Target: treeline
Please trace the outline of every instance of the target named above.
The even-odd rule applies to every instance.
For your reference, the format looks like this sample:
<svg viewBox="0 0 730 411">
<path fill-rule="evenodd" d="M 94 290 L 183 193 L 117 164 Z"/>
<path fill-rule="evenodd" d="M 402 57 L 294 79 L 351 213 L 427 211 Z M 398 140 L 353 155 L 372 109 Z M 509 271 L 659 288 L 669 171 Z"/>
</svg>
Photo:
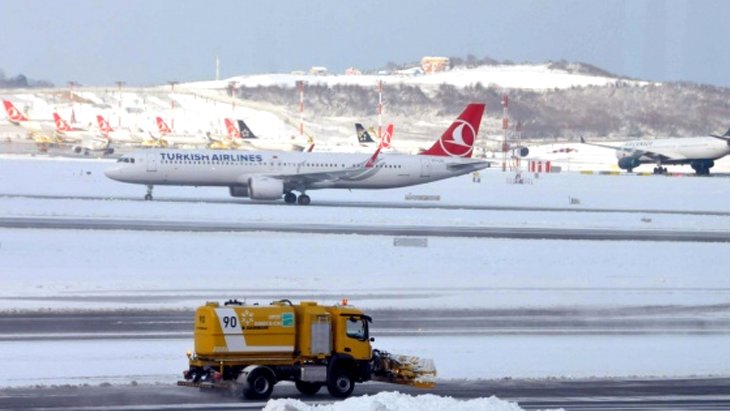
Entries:
<svg viewBox="0 0 730 411">
<path fill-rule="evenodd" d="M 0 88 L 43 88 L 54 87 L 53 83 L 43 80 L 35 80 L 27 78 L 24 74 L 19 74 L 15 76 L 11 77 L 7 77 L 4 71 L 0 70 Z"/>
<path fill-rule="evenodd" d="M 580 87 L 545 91 L 509 90 L 511 125 L 521 123 L 523 137 L 535 139 L 576 139 L 580 136 L 617 138 L 626 137 L 706 135 L 711 132 L 724 132 L 730 125 L 730 89 L 690 83 L 666 83 L 659 85 L 651 84 L 642 86 L 627 82 L 620 82 L 616 85 Z M 488 119 L 484 126 L 493 128 L 488 132 L 497 132 L 500 126 L 498 119 L 502 117 L 501 97 L 506 91 L 479 83 L 462 89 L 448 84 L 428 88 L 411 85 L 388 86 L 384 94 L 384 100 L 388 114 L 414 121 L 432 121 L 434 116 L 448 118 L 458 114 L 467 103 L 475 101 L 486 102 Z M 376 88 L 350 85 L 325 86 L 327 85 L 308 85 L 306 92 L 306 111 L 316 116 L 368 116 L 376 114 L 378 97 Z M 270 86 L 239 88 L 239 97 L 284 106 L 293 112 L 298 111 L 298 91 L 294 88 Z"/>
</svg>

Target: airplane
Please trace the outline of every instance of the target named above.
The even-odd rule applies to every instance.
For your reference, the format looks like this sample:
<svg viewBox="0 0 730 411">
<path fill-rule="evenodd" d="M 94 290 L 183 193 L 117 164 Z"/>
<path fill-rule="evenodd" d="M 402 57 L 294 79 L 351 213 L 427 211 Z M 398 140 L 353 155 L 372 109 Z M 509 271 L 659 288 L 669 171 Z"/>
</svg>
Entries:
<svg viewBox="0 0 730 411">
<path fill-rule="evenodd" d="M 301 145 L 282 141 L 277 141 L 269 139 L 262 139 L 256 136 L 242 118 L 237 120 L 239 135 L 241 140 L 240 143 L 250 148 L 261 150 L 284 151 L 304 151 L 305 147 Z M 308 149 L 313 148 L 313 143 L 310 141 Z"/>
<path fill-rule="evenodd" d="M 710 137 L 699 137 L 667 138 L 651 140 L 631 140 L 620 146 L 614 146 L 587 142 L 581 135 L 581 143 L 616 150 L 619 168 L 631 172 L 641 164 L 656 164 L 653 174 L 665 174 L 668 170 L 661 165 L 671 165 L 690 164 L 697 175 L 709 175 L 715 160 L 730 154 L 730 129 L 723 135 L 710 134 Z"/>
<path fill-rule="evenodd" d="M 100 135 L 87 130 L 73 128 L 55 111 L 53 115 L 56 127 L 55 134 L 63 143 L 70 144 L 74 153 L 88 155 L 92 152 L 100 152 L 107 155 L 114 153 L 114 149 L 110 146 L 110 142 L 109 138 Z"/>
<path fill-rule="evenodd" d="M 112 128 L 108 121 L 101 115 L 96 116 L 99 129 L 103 135 L 115 144 L 121 144 L 137 146 L 152 147 L 166 147 L 167 145 L 165 141 L 151 137 L 147 139 L 144 134 L 132 130 L 128 128 L 122 129 L 116 129 Z"/>
<path fill-rule="evenodd" d="M 248 197 L 254 200 L 277 200 L 283 198 L 286 203 L 308 205 L 312 199 L 305 193 L 309 190 L 332 188 L 357 189 L 381 189 L 416 185 L 466 174 L 491 166 L 490 162 L 471 158 L 485 106 L 481 103 L 472 103 L 467 106 L 461 114 L 432 146 L 420 155 L 389 153 L 380 155 L 382 147 L 378 148 L 372 156 L 360 153 L 350 153 L 253 151 L 249 152 L 232 151 L 157 149 L 138 151 L 122 156 L 115 165 L 105 171 L 106 176 L 117 181 L 148 186 L 145 200 L 151 200 L 154 185 L 212 186 L 228 187 L 232 197 Z"/>
<path fill-rule="evenodd" d="M 355 123 L 356 133 L 360 145 L 365 146 L 372 144 L 375 144 L 375 142 L 368 132 L 361 123 Z"/>
<path fill-rule="evenodd" d="M 29 119 L 27 115 L 24 114 L 14 106 L 12 102 L 8 100 L 3 100 L 3 104 L 6 111 L 8 120 L 11 124 L 22 127 L 27 130 L 30 137 L 39 148 L 44 151 L 47 150 L 50 145 L 61 143 L 61 140 L 54 135 L 54 131 L 49 121 L 34 121 Z"/>
<path fill-rule="evenodd" d="M 361 146 L 365 147 L 370 145 L 374 145 L 375 143 L 369 132 L 365 129 L 361 123 L 355 123 L 356 132 L 358 140 Z M 378 143 L 378 145 L 382 145 L 382 147 L 386 149 L 391 147 L 391 142 L 393 134 L 394 127 L 392 123 L 389 123 L 381 139 Z M 371 132 L 373 132 L 371 127 Z"/>
<path fill-rule="evenodd" d="M 174 132 L 161 117 L 157 116 L 155 119 L 160 135 L 159 139 L 164 139 L 167 143 L 176 146 L 203 146 L 211 143 L 210 139 L 208 135 L 192 134 L 179 134 Z"/>
</svg>

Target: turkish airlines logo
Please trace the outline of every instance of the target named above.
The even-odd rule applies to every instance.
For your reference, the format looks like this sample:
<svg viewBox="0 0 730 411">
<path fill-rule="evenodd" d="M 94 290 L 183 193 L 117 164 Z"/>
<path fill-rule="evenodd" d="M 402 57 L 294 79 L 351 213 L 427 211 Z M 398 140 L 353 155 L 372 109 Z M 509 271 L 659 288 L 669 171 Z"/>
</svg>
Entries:
<svg viewBox="0 0 730 411">
<path fill-rule="evenodd" d="M 10 106 L 7 110 L 9 118 L 12 120 L 17 121 L 22 121 L 22 117 L 18 111 L 14 106 Z"/>
<path fill-rule="evenodd" d="M 439 141 L 444 152 L 451 156 L 460 157 L 468 156 L 472 150 L 476 135 L 476 131 L 471 124 L 464 120 L 459 119 L 454 122 L 455 125 L 451 131 L 450 135 L 446 135 L 441 139 Z"/>
</svg>

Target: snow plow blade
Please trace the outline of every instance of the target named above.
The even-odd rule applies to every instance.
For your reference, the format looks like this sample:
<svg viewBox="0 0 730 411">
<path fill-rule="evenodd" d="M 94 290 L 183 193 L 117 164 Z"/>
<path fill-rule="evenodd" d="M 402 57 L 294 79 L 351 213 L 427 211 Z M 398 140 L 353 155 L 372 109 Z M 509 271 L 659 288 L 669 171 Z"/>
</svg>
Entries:
<svg viewBox="0 0 730 411">
<path fill-rule="evenodd" d="M 436 369 L 433 360 L 412 356 L 392 354 L 376 350 L 373 355 L 374 359 L 375 369 L 373 375 L 373 379 L 377 381 L 407 385 L 422 388 L 431 388 L 435 387 Z"/>
</svg>

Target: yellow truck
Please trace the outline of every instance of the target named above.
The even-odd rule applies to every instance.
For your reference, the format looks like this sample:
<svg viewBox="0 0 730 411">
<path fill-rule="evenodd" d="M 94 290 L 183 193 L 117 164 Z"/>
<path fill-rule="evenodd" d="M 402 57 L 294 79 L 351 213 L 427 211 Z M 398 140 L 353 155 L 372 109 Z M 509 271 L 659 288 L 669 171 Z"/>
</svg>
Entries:
<svg viewBox="0 0 730 411">
<path fill-rule="evenodd" d="M 427 388 L 434 386 L 436 371 L 432 361 L 411 356 L 395 355 L 372 349 L 371 342 L 375 340 L 369 334 L 370 317 L 344 301 L 340 305 L 326 306 L 306 301 L 295 304 L 288 300 L 275 301 L 267 305 L 248 305 L 235 300 L 230 300 L 221 306 L 216 302 L 209 302 L 195 311 L 194 352 L 188 352 L 189 367 L 184 373 L 184 381 L 178 381 L 179 385 L 203 388 L 220 388 L 237 393 L 248 399 L 266 399 L 271 395 L 274 385 L 280 381 L 293 381 L 298 391 L 305 395 L 315 395 L 324 385 L 332 396 L 340 398 L 349 397 L 356 383 L 374 380 Z"/>
</svg>

